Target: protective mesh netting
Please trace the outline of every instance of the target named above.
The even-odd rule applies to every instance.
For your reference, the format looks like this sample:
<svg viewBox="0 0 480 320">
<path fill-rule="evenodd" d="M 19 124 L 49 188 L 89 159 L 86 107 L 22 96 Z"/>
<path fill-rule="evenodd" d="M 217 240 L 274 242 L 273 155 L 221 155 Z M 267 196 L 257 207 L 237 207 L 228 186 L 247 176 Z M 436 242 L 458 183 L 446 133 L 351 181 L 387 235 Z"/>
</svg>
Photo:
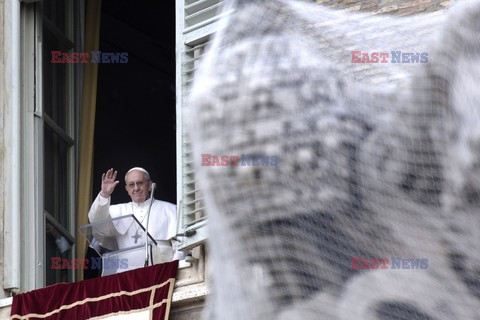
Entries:
<svg viewBox="0 0 480 320">
<path fill-rule="evenodd" d="M 339 319 L 480 319 L 480 1 L 460 2 L 446 12 L 405 18 L 365 15 L 334 11 L 316 4 L 291 1 L 257 1 L 232 3 L 236 10 L 218 34 L 196 77 L 187 114 L 200 182 L 204 191 L 209 217 L 209 257 L 212 267 L 211 290 L 205 319 Z M 240 156 L 244 154 L 279 157 L 277 166 L 201 166 L 201 154 Z M 352 51 L 428 53 L 428 63 L 393 63 L 391 54 L 388 63 L 351 63 Z M 389 259 L 388 264 L 376 266 L 372 259 Z M 357 269 L 366 265 L 366 259 L 373 269 Z"/>
</svg>

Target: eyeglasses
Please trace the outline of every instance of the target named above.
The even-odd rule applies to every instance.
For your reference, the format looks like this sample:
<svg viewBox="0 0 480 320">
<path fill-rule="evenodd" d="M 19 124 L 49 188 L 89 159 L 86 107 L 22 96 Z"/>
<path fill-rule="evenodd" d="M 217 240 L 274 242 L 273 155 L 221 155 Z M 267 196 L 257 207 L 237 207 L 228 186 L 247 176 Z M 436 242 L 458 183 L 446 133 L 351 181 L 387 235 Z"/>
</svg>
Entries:
<svg viewBox="0 0 480 320">
<path fill-rule="evenodd" d="M 131 182 L 127 184 L 127 188 L 132 189 L 136 188 L 135 187 L 135 186 L 142 187 L 145 183 L 146 182 L 150 180 L 139 180 L 141 181 Z"/>
</svg>

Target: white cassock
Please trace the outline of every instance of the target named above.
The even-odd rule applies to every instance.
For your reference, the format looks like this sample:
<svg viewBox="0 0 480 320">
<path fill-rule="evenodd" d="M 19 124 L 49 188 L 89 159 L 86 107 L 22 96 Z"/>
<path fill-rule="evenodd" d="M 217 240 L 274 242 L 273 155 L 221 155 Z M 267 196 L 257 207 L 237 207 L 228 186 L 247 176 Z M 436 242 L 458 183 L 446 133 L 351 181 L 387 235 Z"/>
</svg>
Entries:
<svg viewBox="0 0 480 320">
<path fill-rule="evenodd" d="M 176 235 L 177 227 L 177 220 L 176 205 L 160 200 L 154 199 L 151 207 L 148 230 L 149 234 L 159 243 L 156 256 L 162 253 L 162 258 L 156 260 L 160 262 L 165 262 L 184 258 L 183 253 L 173 250 L 168 240 Z M 147 223 L 147 215 L 150 203 L 150 199 L 140 204 L 133 202 L 114 205 L 110 205 L 110 198 L 104 198 L 99 194 L 91 206 L 88 216 L 91 223 L 133 214 L 144 227 Z M 137 226 L 131 219 L 122 219 L 113 223 L 114 229 L 110 230 L 110 235 L 116 237 L 116 241 L 118 246 L 118 250 L 134 247 L 145 243 L 144 239 L 145 235 L 142 229 Z M 118 256 L 119 259 L 128 259 L 121 263 L 117 271 L 107 273 L 115 273 L 142 267 L 145 260 L 145 251 L 141 249 L 134 252 L 126 252 Z"/>
</svg>

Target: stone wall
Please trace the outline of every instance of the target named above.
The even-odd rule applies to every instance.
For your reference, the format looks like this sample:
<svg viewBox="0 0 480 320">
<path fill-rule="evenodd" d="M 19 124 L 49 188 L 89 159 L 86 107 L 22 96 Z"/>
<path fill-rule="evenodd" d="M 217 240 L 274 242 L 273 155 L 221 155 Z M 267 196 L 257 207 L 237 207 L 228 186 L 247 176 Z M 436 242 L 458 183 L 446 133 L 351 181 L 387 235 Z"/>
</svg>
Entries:
<svg viewBox="0 0 480 320">
<path fill-rule="evenodd" d="M 354 12 L 357 11 L 368 12 L 372 14 L 388 14 L 398 16 L 403 16 L 417 14 L 423 14 L 445 9 L 454 3 L 454 0 L 368 0 L 364 1 L 360 0 L 316 0 L 317 3 L 335 9 Z M 171 313 L 171 319 L 176 320 L 200 320 L 205 301 L 201 300 L 193 303 L 181 304 L 173 307 Z"/>
<path fill-rule="evenodd" d="M 444 9 L 454 3 L 454 0 L 317 0 L 316 2 L 326 6 L 347 11 L 367 11 L 375 14 L 382 13 L 386 13 L 398 16 L 410 15 L 413 14 L 426 13 Z"/>
</svg>

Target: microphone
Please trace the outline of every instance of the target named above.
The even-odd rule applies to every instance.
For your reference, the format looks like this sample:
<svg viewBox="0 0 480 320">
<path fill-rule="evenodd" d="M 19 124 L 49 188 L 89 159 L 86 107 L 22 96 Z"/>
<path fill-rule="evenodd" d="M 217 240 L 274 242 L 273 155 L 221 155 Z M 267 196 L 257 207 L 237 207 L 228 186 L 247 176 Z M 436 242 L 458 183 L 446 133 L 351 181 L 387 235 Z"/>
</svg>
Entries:
<svg viewBox="0 0 480 320">
<path fill-rule="evenodd" d="M 145 228 L 146 228 L 145 237 L 145 261 L 144 265 L 146 268 L 149 264 L 149 259 L 148 244 L 149 246 L 148 239 L 148 234 L 149 220 L 151 208 L 154 200 L 153 197 L 154 191 L 156 187 L 156 183 L 154 183 L 152 182 L 150 194 L 150 202 L 147 214 L 147 220 Z M 153 265 L 153 260 L 152 263 Z"/>
</svg>

